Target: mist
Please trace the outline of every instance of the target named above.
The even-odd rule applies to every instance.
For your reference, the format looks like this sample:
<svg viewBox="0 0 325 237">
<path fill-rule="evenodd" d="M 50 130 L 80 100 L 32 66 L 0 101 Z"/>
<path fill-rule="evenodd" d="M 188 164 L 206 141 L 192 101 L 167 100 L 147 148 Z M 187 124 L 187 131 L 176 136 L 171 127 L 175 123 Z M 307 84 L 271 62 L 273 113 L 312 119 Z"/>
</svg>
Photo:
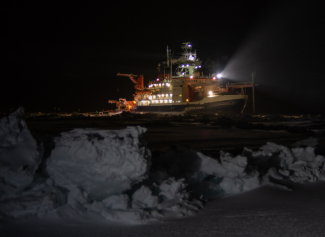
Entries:
<svg viewBox="0 0 325 237">
<path fill-rule="evenodd" d="M 227 64 L 222 73 L 223 77 L 237 82 L 244 81 L 251 81 L 252 72 L 256 72 L 255 83 L 260 85 L 255 89 L 268 100 L 281 101 L 282 105 L 286 104 L 287 107 L 299 109 L 313 113 L 321 113 L 319 105 L 325 102 L 325 98 L 322 94 L 325 78 L 324 68 L 322 64 L 323 60 L 324 48 L 323 44 L 324 38 L 320 36 L 323 29 L 321 25 L 321 13 L 317 4 L 310 3 L 308 4 L 290 4 L 282 5 L 280 10 L 271 15 L 266 15 L 261 24 L 255 27 Z M 273 111 L 276 112 L 275 107 L 280 105 L 273 104 Z"/>
</svg>

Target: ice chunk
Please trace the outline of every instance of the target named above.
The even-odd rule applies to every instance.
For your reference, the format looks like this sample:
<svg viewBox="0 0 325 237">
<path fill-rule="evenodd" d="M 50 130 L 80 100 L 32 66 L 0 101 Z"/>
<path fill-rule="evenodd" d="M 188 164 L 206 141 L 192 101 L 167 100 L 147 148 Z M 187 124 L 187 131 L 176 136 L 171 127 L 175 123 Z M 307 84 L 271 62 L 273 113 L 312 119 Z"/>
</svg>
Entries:
<svg viewBox="0 0 325 237">
<path fill-rule="evenodd" d="M 310 147 L 306 147 L 308 148 L 293 148 L 292 151 L 297 160 L 306 161 L 313 161 L 315 158 L 314 148 Z"/>
<path fill-rule="evenodd" d="M 233 158 L 229 153 L 225 153 L 221 151 L 220 153 L 220 157 L 221 163 L 226 170 L 228 171 L 226 177 L 235 177 L 242 173 L 245 169 L 247 165 L 247 158 L 244 156 L 239 156 L 239 155 Z"/>
<path fill-rule="evenodd" d="M 132 208 L 150 208 L 157 207 L 158 203 L 158 196 L 156 196 L 152 195 L 152 191 L 147 187 L 143 185 L 142 185 L 140 189 L 139 189 L 133 194 L 132 199 L 133 203 L 132 204 Z"/>
<path fill-rule="evenodd" d="M 35 173 L 40 163 L 43 150 L 41 145 L 39 146 L 29 131 L 26 124 L 22 118 L 24 109 L 21 106 L 19 109 L 8 116 L 0 119 L 0 192 L 16 194 L 20 193 L 24 188 L 32 182 Z"/>
<path fill-rule="evenodd" d="M 216 160 L 202 154 L 202 153 L 198 152 L 197 154 L 202 159 L 201 164 L 200 171 L 206 174 L 224 177 L 234 178 L 240 176 L 243 172 L 246 167 L 247 163 L 247 158 L 244 156 L 237 156 L 233 158 L 229 153 L 227 153 L 221 152 L 220 156 L 221 162 L 221 164 Z"/>
<path fill-rule="evenodd" d="M 185 187 L 186 185 L 183 183 L 184 179 L 181 179 L 177 181 L 174 178 L 170 178 L 161 183 L 159 187 L 160 191 L 159 195 L 165 197 L 163 198 L 169 200 L 180 194 Z"/>
<path fill-rule="evenodd" d="M 243 192 L 251 190 L 258 188 L 261 184 L 261 182 L 258 176 L 259 176 L 259 174 L 258 172 L 254 172 L 253 174 L 247 176 L 242 178 L 242 179 L 244 183 L 242 190 Z"/>
<path fill-rule="evenodd" d="M 66 202 L 66 197 L 64 193 L 57 188 L 50 185 L 48 185 L 49 181 L 44 181 L 43 179 L 39 179 L 34 181 L 30 189 L 24 191 L 21 195 L 14 197 L 11 196 L 3 197 L 0 203 L 0 213 L 8 217 L 18 218 L 25 217 L 32 215 L 42 216 L 44 214 L 62 205 Z"/>
<path fill-rule="evenodd" d="M 235 179 L 226 177 L 224 177 L 220 184 L 220 187 L 227 193 L 238 193 L 242 191 L 243 190 L 244 182 L 240 179 L 239 178 Z"/>
<path fill-rule="evenodd" d="M 277 180 L 282 180 L 283 178 L 278 172 L 275 167 L 271 167 L 268 171 L 268 175 L 267 173 L 268 176 L 273 178 Z"/>
<path fill-rule="evenodd" d="M 123 195 L 118 195 L 110 196 L 105 199 L 102 201 L 104 204 L 108 209 L 119 210 L 126 210 L 128 207 L 129 197 L 125 194 L 121 194 Z"/>
<path fill-rule="evenodd" d="M 140 144 L 139 137 L 147 129 L 139 127 L 129 127 L 123 130 L 112 130 L 80 129 L 75 129 L 69 132 L 62 133 L 61 136 L 54 139 L 55 147 L 47 161 L 47 172 L 54 181 L 56 185 L 64 187 L 70 190 L 75 187 L 79 187 L 86 191 L 91 199 L 102 200 L 111 195 L 117 195 L 130 188 L 132 184 L 139 182 L 147 177 L 148 163 L 151 157 L 151 152 Z"/>
</svg>

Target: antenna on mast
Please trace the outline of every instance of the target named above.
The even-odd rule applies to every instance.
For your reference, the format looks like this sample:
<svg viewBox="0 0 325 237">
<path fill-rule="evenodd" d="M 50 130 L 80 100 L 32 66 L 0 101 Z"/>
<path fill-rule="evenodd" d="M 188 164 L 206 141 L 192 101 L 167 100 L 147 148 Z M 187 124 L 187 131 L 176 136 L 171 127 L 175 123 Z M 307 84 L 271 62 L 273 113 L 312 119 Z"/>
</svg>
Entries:
<svg viewBox="0 0 325 237">
<path fill-rule="evenodd" d="M 169 55 L 168 44 L 167 47 L 167 65 L 169 65 Z"/>
</svg>

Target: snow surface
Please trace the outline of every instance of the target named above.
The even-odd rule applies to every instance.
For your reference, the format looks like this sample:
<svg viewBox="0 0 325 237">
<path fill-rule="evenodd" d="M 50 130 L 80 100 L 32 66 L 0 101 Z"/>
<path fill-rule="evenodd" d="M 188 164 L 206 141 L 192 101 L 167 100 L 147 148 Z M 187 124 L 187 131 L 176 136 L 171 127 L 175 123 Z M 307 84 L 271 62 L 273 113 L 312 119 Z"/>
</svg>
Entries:
<svg viewBox="0 0 325 237">
<path fill-rule="evenodd" d="M 29 218 L 33 216 L 56 219 L 93 219 L 132 223 L 145 223 L 170 217 L 190 216 L 196 214 L 207 200 L 231 194 L 235 194 L 255 189 L 266 184 L 281 185 L 276 181 L 285 180 L 298 183 L 325 180 L 324 156 L 315 155 L 315 140 L 299 142 L 292 149 L 269 142 L 256 151 L 245 148 L 242 155 L 233 157 L 230 153 L 222 152 L 217 160 L 183 146 L 176 146 L 152 163 L 150 152 L 140 138 L 147 129 L 140 127 L 130 127 L 120 130 L 75 129 L 53 139 L 55 146 L 46 162 L 45 175 L 37 172 L 43 153 L 42 143 L 38 145 L 28 130 L 22 118 L 23 109 L 21 108 L 9 116 L 1 119 L 0 136 L 0 195 L 0 215 L 2 219 L 11 218 Z M 311 142 L 314 146 L 308 146 Z"/>
</svg>

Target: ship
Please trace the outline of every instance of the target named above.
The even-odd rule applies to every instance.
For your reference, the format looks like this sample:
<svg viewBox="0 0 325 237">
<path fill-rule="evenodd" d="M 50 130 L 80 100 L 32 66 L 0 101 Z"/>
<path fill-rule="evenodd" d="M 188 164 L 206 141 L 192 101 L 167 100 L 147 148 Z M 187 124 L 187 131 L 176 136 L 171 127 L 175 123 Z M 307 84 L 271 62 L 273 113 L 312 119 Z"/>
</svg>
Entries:
<svg viewBox="0 0 325 237">
<path fill-rule="evenodd" d="M 225 83 L 221 73 L 216 73 L 208 75 L 204 75 L 202 71 L 202 61 L 197 57 L 196 50 L 193 51 L 191 42 L 182 43 L 180 57 L 173 58 L 170 50 L 167 45 L 167 60 L 163 63 L 164 67 L 164 71 L 161 70 L 161 63 L 158 64 L 158 72 L 160 72 L 155 80 L 149 81 L 148 86 L 144 87 L 144 75 L 122 74 L 118 72 L 117 76 L 128 76 L 135 85 L 134 101 L 128 101 L 122 98 L 118 100 L 109 100 L 109 103 L 116 103 L 117 111 L 125 110 L 135 113 L 173 113 L 177 114 L 188 113 L 205 113 L 228 114 L 237 114 L 243 112 L 247 103 L 248 96 L 245 92 L 245 88 L 256 86 L 253 82 L 230 83 Z"/>
</svg>

